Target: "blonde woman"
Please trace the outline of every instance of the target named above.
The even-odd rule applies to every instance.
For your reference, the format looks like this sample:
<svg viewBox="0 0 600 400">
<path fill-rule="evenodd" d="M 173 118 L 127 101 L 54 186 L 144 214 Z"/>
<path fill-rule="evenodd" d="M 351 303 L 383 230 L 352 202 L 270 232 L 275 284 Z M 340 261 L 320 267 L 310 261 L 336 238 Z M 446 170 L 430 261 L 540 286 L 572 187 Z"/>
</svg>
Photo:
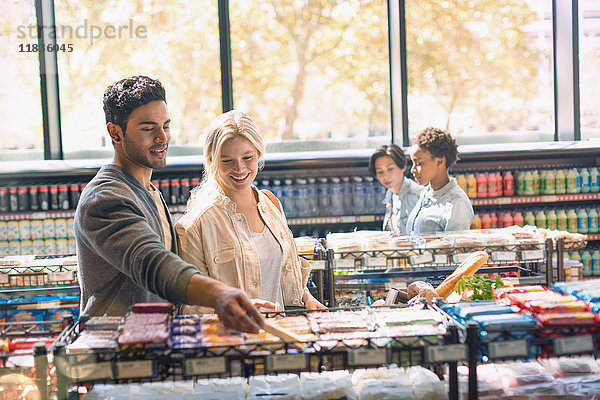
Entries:
<svg viewBox="0 0 600 400">
<path fill-rule="evenodd" d="M 243 290 L 255 300 L 255 305 L 268 307 L 270 303 L 313 309 L 326 308 L 311 295 L 306 286 L 311 265 L 299 256 L 279 200 L 271 192 L 258 190 L 252 183 L 263 164 L 265 146 L 257 127 L 249 116 L 242 112 L 233 110 L 219 116 L 210 124 L 204 148 L 205 169 L 203 181 L 192 192 L 186 212 L 175 226 L 180 246 L 180 256 L 189 263 L 196 265 L 201 273 Z"/>
</svg>

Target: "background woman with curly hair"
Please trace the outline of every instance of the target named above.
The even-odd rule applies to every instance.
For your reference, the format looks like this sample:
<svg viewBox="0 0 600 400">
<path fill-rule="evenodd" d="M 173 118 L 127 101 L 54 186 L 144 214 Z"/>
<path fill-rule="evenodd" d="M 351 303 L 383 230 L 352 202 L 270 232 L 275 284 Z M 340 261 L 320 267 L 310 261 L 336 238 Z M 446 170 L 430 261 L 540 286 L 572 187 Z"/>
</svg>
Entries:
<svg viewBox="0 0 600 400">
<path fill-rule="evenodd" d="M 407 232 L 426 233 L 469 229 L 474 215 L 471 203 L 467 195 L 457 183 L 455 179 L 450 177 L 447 169 L 454 164 L 458 158 L 457 144 L 450 134 L 440 129 L 430 127 L 423 130 L 416 138 L 410 156 L 413 164 L 411 172 L 418 183 L 428 187 L 421 194 L 407 221 Z"/>
</svg>

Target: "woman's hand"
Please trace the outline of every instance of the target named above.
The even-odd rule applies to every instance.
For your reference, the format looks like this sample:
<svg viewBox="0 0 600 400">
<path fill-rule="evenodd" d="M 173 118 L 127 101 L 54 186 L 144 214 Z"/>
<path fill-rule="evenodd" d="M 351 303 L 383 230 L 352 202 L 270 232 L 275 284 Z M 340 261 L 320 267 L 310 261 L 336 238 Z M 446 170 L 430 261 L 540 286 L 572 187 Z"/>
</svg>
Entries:
<svg viewBox="0 0 600 400">
<path fill-rule="evenodd" d="M 312 295 L 308 290 L 309 289 L 305 289 L 304 292 L 303 297 L 303 301 L 306 309 L 313 310 L 319 310 L 326 309 L 328 308 L 321 303 L 315 298 Z"/>
<path fill-rule="evenodd" d="M 283 307 L 278 303 L 275 303 L 261 299 L 251 299 L 251 301 L 254 305 L 256 307 L 259 309 L 265 309 L 276 312 L 283 311 Z"/>
</svg>

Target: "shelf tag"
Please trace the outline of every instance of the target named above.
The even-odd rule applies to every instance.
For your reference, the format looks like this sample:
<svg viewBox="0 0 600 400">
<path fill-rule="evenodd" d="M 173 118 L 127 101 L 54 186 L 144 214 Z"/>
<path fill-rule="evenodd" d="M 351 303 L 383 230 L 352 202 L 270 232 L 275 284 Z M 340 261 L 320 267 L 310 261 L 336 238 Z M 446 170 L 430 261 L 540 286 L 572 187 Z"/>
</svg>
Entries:
<svg viewBox="0 0 600 400">
<path fill-rule="evenodd" d="M 5 284 L 9 283 L 9 274 L 0 273 L 0 284 Z"/>
<path fill-rule="evenodd" d="M 309 261 L 312 267 L 312 270 L 324 270 L 325 268 L 325 260 L 311 260 Z"/>
<path fill-rule="evenodd" d="M 348 366 L 355 366 L 382 365 L 388 363 L 387 350 L 384 348 L 361 348 L 355 349 L 348 350 Z"/>
<path fill-rule="evenodd" d="M 438 254 L 434 255 L 434 263 L 439 264 L 447 264 L 448 262 L 448 256 L 444 254 Z"/>
<path fill-rule="evenodd" d="M 453 259 L 454 263 L 461 263 L 465 260 L 471 255 L 469 254 L 464 253 L 462 254 L 455 254 L 453 255 Z"/>
<path fill-rule="evenodd" d="M 581 335 L 580 336 L 555 338 L 553 342 L 554 354 L 559 355 L 577 353 L 594 352 L 594 343 L 593 339 L 591 335 Z"/>
<path fill-rule="evenodd" d="M 544 254 L 543 250 L 525 250 L 521 252 L 521 259 L 524 260 L 539 260 L 544 258 Z"/>
<path fill-rule="evenodd" d="M 267 356 L 266 361 L 266 369 L 269 371 L 292 371 L 303 370 L 307 369 L 307 358 L 306 354 L 298 353 L 300 354 L 289 354 L 271 355 Z"/>
<path fill-rule="evenodd" d="M 153 376 L 153 367 L 152 360 L 147 360 L 143 361 L 123 361 L 117 362 L 117 378 L 124 379 L 130 378 L 151 377 Z"/>
<path fill-rule="evenodd" d="M 448 345 L 430 346 L 426 348 L 426 358 L 428 362 L 438 362 L 459 361 L 467 359 L 467 349 L 466 345 L 462 344 L 451 344 L 453 345 Z"/>
<path fill-rule="evenodd" d="M 359 222 L 374 222 L 375 220 L 375 216 L 373 215 L 362 215 L 360 216 L 359 217 Z"/>
<path fill-rule="evenodd" d="M 488 344 L 489 354 L 490 358 L 496 358 L 528 356 L 527 341 L 525 340 L 512 340 L 508 341 L 504 341 L 492 342 Z"/>
<path fill-rule="evenodd" d="M 387 265 L 387 258 L 383 257 L 375 257 L 371 258 L 366 258 L 364 259 L 365 263 L 366 266 L 371 267 L 386 267 Z"/>
<path fill-rule="evenodd" d="M 352 257 L 351 259 L 336 259 L 335 262 L 335 267 L 338 268 L 347 268 L 354 269 L 355 267 L 355 261 Z"/>
<path fill-rule="evenodd" d="M 74 272 L 72 271 L 63 271 L 61 272 L 48 272 L 47 277 L 49 282 L 60 282 L 71 281 L 75 280 Z"/>
<path fill-rule="evenodd" d="M 340 219 L 340 223 L 352 223 L 357 222 L 358 218 L 354 216 L 341 216 Z"/>
<path fill-rule="evenodd" d="M 494 261 L 516 261 L 516 254 L 515 252 L 507 251 L 496 251 L 491 253 L 492 259 Z"/>
<path fill-rule="evenodd" d="M 431 263 L 433 261 L 433 257 L 431 253 L 427 252 L 422 254 L 410 256 L 410 265 Z"/>
<path fill-rule="evenodd" d="M 226 361 L 225 357 L 204 357 L 206 358 L 192 359 L 185 359 L 185 376 L 205 375 L 222 374 L 227 372 L 227 368 Z"/>
<path fill-rule="evenodd" d="M 112 378 L 112 370 L 110 362 L 99 362 L 97 363 L 88 363 L 76 365 L 71 366 L 69 374 L 71 379 L 78 381 L 88 381 Z"/>
</svg>

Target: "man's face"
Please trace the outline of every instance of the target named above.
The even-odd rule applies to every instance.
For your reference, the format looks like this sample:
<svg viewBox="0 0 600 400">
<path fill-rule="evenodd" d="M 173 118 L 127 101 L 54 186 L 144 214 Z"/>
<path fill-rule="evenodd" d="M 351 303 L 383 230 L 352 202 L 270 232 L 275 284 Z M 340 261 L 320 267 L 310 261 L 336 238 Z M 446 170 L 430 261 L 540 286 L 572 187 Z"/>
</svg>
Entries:
<svg viewBox="0 0 600 400">
<path fill-rule="evenodd" d="M 157 100 L 144 105 L 134 110 L 130 115 L 127 124 L 126 131 L 123 136 L 123 155 L 128 161 L 140 166 L 155 169 L 160 169 L 164 167 L 166 163 L 166 155 L 171 136 L 169 125 L 170 121 L 167 104 L 163 101 Z"/>
</svg>

